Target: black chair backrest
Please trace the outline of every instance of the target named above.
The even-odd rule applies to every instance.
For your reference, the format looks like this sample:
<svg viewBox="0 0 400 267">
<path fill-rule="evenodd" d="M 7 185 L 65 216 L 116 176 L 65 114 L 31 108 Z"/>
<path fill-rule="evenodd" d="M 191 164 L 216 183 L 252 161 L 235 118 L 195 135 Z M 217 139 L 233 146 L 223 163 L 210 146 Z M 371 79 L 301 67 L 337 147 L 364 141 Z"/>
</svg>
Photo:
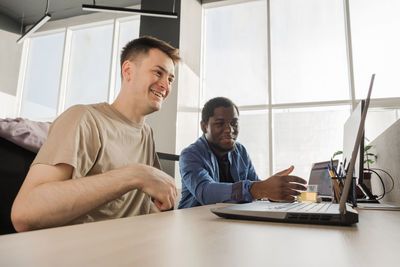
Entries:
<svg viewBox="0 0 400 267">
<path fill-rule="evenodd" d="M 16 233 L 11 221 L 10 217 L 12 204 L 24 180 L 32 162 L 37 154 L 27 150 L 5 139 L 0 137 L 0 234 Z"/>
<path fill-rule="evenodd" d="M 179 161 L 179 155 L 157 152 L 157 154 L 160 160 L 161 165 L 161 169 L 166 173 L 170 175 L 171 177 L 175 177 L 175 161 Z"/>
</svg>

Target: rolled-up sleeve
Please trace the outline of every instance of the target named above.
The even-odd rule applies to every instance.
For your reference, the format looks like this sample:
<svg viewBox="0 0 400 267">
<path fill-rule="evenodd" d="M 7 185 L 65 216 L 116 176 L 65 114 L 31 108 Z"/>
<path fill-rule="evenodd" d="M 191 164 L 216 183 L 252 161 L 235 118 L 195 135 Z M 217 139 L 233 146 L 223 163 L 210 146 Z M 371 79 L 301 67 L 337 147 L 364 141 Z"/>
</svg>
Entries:
<svg viewBox="0 0 400 267">
<path fill-rule="evenodd" d="M 253 198 L 250 192 L 250 189 L 254 181 L 248 180 L 243 180 L 232 184 L 232 189 L 231 198 L 233 201 L 242 202 L 250 202 L 254 199 Z"/>
</svg>

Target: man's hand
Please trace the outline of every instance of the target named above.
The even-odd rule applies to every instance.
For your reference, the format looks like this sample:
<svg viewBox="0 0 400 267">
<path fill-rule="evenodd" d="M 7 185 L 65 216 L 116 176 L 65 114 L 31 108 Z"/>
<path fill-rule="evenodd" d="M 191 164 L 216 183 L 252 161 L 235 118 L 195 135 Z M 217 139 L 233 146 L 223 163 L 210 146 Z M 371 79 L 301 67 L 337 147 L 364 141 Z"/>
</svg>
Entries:
<svg viewBox="0 0 400 267">
<path fill-rule="evenodd" d="M 178 194 L 178 192 L 175 186 L 175 183 L 173 178 L 167 174 L 153 167 L 148 166 L 144 165 L 135 164 L 124 167 L 131 170 L 130 171 L 134 172 L 136 177 L 140 178 L 139 189 L 141 190 L 155 199 L 154 202 L 155 206 L 162 211 L 169 210 L 174 207 L 176 198 Z M 142 175 L 138 175 L 142 169 L 143 173 Z"/>
<path fill-rule="evenodd" d="M 254 199 L 265 198 L 275 201 L 291 202 L 294 201 L 294 197 L 301 193 L 296 190 L 306 190 L 306 186 L 300 185 L 308 183 L 303 179 L 296 176 L 289 175 L 293 170 L 295 166 L 291 166 L 287 169 L 282 171 L 275 174 L 269 178 L 263 181 L 254 182 L 250 190 L 250 192 Z"/>
</svg>

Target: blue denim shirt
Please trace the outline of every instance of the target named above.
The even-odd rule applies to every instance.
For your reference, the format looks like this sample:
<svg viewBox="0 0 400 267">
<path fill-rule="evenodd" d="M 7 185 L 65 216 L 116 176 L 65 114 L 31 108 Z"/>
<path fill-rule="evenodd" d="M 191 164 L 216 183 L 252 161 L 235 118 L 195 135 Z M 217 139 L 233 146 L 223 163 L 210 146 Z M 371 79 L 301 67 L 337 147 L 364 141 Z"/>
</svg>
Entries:
<svg viewBox="0 0 400 267">
<path fill-rule="evenodd" d="M 182 198 L 179 204 L 178 208 L 187 208 L 196 206 L 226 202 L 236 203 L 245 202 L 251 202 L 253 199 L 249 191 L 253 182 L 259 180 L 248 154 L 244 146 L 237 142 L 233 151 L 228 153 L 228 157 L 230 164 L 230 170 L 234 183 L 225 183 L 219 182 L 219 167 L 217 159 L 209 146 L 204 134 L 195 142 L 181 152 L 179 164 L 182 181 Z"/>
</svg>

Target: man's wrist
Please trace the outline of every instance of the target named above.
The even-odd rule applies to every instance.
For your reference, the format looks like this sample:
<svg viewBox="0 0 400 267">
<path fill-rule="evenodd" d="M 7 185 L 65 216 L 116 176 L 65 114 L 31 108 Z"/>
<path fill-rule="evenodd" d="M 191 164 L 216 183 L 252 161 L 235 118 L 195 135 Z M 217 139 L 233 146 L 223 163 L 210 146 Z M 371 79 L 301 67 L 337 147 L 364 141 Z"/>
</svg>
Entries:
<svg viewBox="0 0 400 267">
<path fill-rule="evenodd" d="M 144 179 L 140 178 L 144 176 L 144 171 L 142 168 L 141 164 L 137 164 L 136 163 L 117 169 L 111 170 L 105 173 L 102 174 L 104 175 L 113 176 L 123 183 L 122 184 L 127 187 L 131 190 L 136 189 L 141 190 L 144 186 Z M 132 172 L 132 168 L 137 171 L 133 173 Z"/>
<path fill-rule="evenodd" d="M 262 198 L 262 197 L 258 188 L 260 181 L 255 181 L 251 186 L 249 191 L 253 198 L 254 199 L 258 199 Z"/>
</svg>

